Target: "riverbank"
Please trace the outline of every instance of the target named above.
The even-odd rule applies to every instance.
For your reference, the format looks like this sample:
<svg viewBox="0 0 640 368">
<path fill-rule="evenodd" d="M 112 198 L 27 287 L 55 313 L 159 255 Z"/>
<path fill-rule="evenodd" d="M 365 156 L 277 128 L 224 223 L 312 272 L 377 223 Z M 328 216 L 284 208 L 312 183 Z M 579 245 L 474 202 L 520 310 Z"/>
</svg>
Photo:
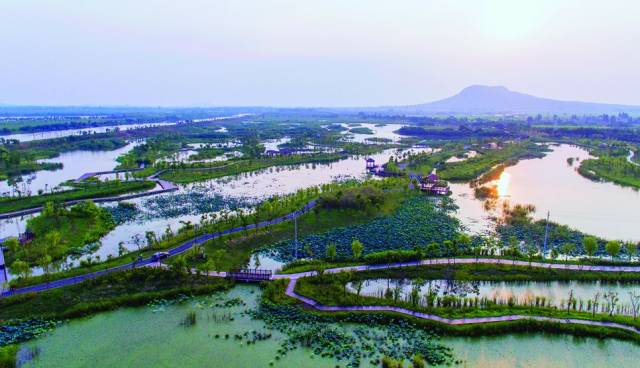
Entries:
<svg viewBox="0 0 640 368">
<path fill-rule="evenodd" d="M 81 200 L 96 198 L 104 198 L 127 193 L 132 193 L 150 190 L 154 188 L 156 183 L 152 181 L 114 181 L 96 184 L 92 184 L 70 183 L 69 185 L 75 187 L 75 189 L 49 194 L 25 197 L 11 197 L 0 199 L 0 215 L 6 215 L 2 218 L 8 218 L 11 212 L 17 212 L 22 210 L 38 208 L 49 202 L 67 202 L 71 204 Z"/>
</svg>

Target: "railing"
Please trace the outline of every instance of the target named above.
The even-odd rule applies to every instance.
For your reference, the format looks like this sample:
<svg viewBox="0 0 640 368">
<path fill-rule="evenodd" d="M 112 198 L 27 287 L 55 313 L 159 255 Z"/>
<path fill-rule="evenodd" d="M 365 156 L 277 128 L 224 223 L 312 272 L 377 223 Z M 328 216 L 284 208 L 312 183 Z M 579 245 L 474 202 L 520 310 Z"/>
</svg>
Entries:
<svg viewBox="0 0 640 368">
<path fill-rule="evenodd" d="M 268 270 L 264 270 L 256 269 L 250 270 L 244 269 L 246 270 L 233 270 L 227 273 L 227 277 L 239 281 L 245 281 L 249 282 L 254 281 L 256 282 L 261 281 L 265 281 L 270 280 L 272 275 L 272 271 Z"/>
</svg>

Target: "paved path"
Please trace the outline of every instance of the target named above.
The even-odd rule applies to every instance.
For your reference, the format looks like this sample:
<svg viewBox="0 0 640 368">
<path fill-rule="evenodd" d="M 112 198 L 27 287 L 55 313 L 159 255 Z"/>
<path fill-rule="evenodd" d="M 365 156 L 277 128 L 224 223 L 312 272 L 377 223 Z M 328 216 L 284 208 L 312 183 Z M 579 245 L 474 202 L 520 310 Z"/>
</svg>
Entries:
<svg viewBox="0 0 640 368">
<path fill-rule="evenodd" d="M 139 171 L 144 169 L 142 168 L 134 168 L 132 169 L 122 169 L 106 171 L 90 172 L 82 175 L 78 178 L 74 180 L 77 184 L 78 183 L 91 177 L 101 175 L 114 174 L 128 172 L 134 172 Z"/>
<path fill-rule="evenodd" d="M 638 166 L 640 166 L 640 164 L 634 161 L 633 158 L 635 154 L 636 153 L 632 150 L 629 150 L 629 155 L 627 157 L 627 161 L 632 164 Z"/>
<path fill-rule="evenodd" d="M 148 266 L 157 263 L 152 257 L 150 257 L 137 262 L 133 262 L 103 270 L 49 282 L 16 289 L 11 292 L 0 293 L 0 297 L 4 297 L 15 294 L 21 294 L 49 290 L 55 288 L 73 285 L 84 281 L 115 272 L 141 267 Z M 202 234 L 194 238 L 166 251 L 172 257 L 185 252 L 194 246 L 219 237 L 244 231 L 245 227 L 237 227 L 219 232 Z M 257 224 L 249 224 L 246 228 L 246 230 L 261 228 L 291 220 L 302 215 L 310 210 L 316 205 L 317 201 L 313 200 L 307 204 L 301 209 L 275 219 L 261 222 Z M 222 277 L 223 273 L 211 273 L 212 276 Z"/>
<path fill-rule="evenodd" d="M 541 268 L 581 271 L 620 272 L 640 272 L 640 266 L 601 266 L 579 265 L 571 265 L 555 263 L 532 262 L 507 260 L 508 259 L 484 258 L 453 258 L 449 259 L 443 258 L 437 259 L 428 259 L 419 261 L 374 265 L 363 265 L 334 268 L 325 270 L 325 273 L 335 273 L 345 271 L 352 271 L 356 272 L 370 270 L 398 268 L 417 266 L 421 266 L 451 264 L 498 264 L 522 266 Z M 292 279 L 311 276 L 317 273 L 314 271 L 291 274 L 277 274 L 272 277 L 275 279 Z"/>
<path fill-rule="evenodd" d="M 602 321 L 595 321 L 571 318 L 559 318 L 538 316 L 520 315 L 509 315 L 490 317 L 460 318 L 448 318 L 426 313 L 415 311 L 400 307 L 379 305 L 380 306 L 329 306 L 323 305 L 313 299 L 300 295 L 295 292 L 295 287 L 298 279 L 312 275 L 314 272 L 303 273 L 287 275 L 276 275 L 275 278 L 286 279 L 290 280 L 286 290 L 285 294 L 300 301 L 305 304 L 317 310 L 329 312 L 354 311 L 375 312 L 393 312 L 410 316 L 421 319 L 430 320 L 449 325 L 464 325 L 526 320 L 531 320 L 545 322 L 550 322 L 564 324 L 575 324 L 613 328 L 626 330 L 635 333 L 640 334 L 640 329 L 632 326 L 619 323 Z M 361 271 L 366 270 L 358 266 L 356 267 L 346 267 L 338 269 L 327 270 L 327 272 L 334 273 L 347 270 L 356 271 Z M 383 265 L 376 269 L 393 268 L 399 267 L 400 263 L 399 264 Z M 440 264 L 440 262 L 434 262 L 426 264 Z M 416 261 L 410 265 L 416 265 Z M 410 264 L 402 264 L 406 267 Z M 475 258 L 470 260 L 475 262 Z M 468 262 L 458 262 L 461 263 L 470 263 Z"/>
</svg>

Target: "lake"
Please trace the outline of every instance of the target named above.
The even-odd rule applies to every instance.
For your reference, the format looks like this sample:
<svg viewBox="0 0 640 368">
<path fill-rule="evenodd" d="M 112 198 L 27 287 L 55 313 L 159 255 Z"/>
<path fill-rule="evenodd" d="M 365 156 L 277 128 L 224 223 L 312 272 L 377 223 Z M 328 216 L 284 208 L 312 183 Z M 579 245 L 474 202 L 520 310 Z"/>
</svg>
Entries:
<svg viewBox="0 0 640 368">
<path fill-rule="evenodd" d="M 255 307 L 260 291 L 256 286 L 236 286 L 227 296 L 199 297 L 179 304 L 155 305 L 137 308 L 125 308 L 66 323 L 47 335 L 22 345 L 23 352 L 35 348 L 40 352 L 36 358 L 25 363 L 22 367 L 92 367 L 96 368 L 127 367 L 269 367 L 269 362 L 275 362 L 275 367 L 294 368 L 344 366 L 344 361 L 320 357 L 307 348 L 299 348 L 291 351 L 279 360 L 273 360 L 286 336 L 277 330 L 268 329 L 262 321 L 253 319 L 244 312 Z M 533 333 L 475 338 L 449 337 L 440 339 L 440 343 L 452 348 L 455 358 L 463 361 L 460 366 L 481 368 L 518 367 L 635 367 L 640 355 L 638 347 L 631 343 L 612 339 L 576 338 L 566 335 L 552 335 Z M 242 334 L 251 331 L 273 334 L 271 338 L 248 345 L 233 338 L 234 334 Z M 240 298 L 248 305 L 223 308 L 211 308 L 213 302 L 236 297 Z M 197 321 L 193 327 L 180 326 L 188 311 L 196 311 Z M 335 330 L 349 333 L 363 325 L 333 324 Z M 367 327 L 382 334 L 385 327 Z M 233 321 L 221 319 L 228 312 Z M 229 333 L 229 340 L 223 337 Z"/>
</svg>

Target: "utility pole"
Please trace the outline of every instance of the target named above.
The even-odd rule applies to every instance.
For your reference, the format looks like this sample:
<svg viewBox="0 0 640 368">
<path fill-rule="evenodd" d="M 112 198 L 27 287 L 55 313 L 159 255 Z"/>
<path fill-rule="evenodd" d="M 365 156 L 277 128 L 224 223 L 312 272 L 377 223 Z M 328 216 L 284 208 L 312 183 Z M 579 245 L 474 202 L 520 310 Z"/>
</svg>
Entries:
<svg viewBox="0 0 640 368">
<path fill-rule="evenodd" d="M 547 216 L 545 230 L 544 242 L 543 249 L 543 254 L 546 253 L 547 249 L 548 236 L 549 228 L 549 223 L 550 211 L 548 211 Z"/>
</svg>

